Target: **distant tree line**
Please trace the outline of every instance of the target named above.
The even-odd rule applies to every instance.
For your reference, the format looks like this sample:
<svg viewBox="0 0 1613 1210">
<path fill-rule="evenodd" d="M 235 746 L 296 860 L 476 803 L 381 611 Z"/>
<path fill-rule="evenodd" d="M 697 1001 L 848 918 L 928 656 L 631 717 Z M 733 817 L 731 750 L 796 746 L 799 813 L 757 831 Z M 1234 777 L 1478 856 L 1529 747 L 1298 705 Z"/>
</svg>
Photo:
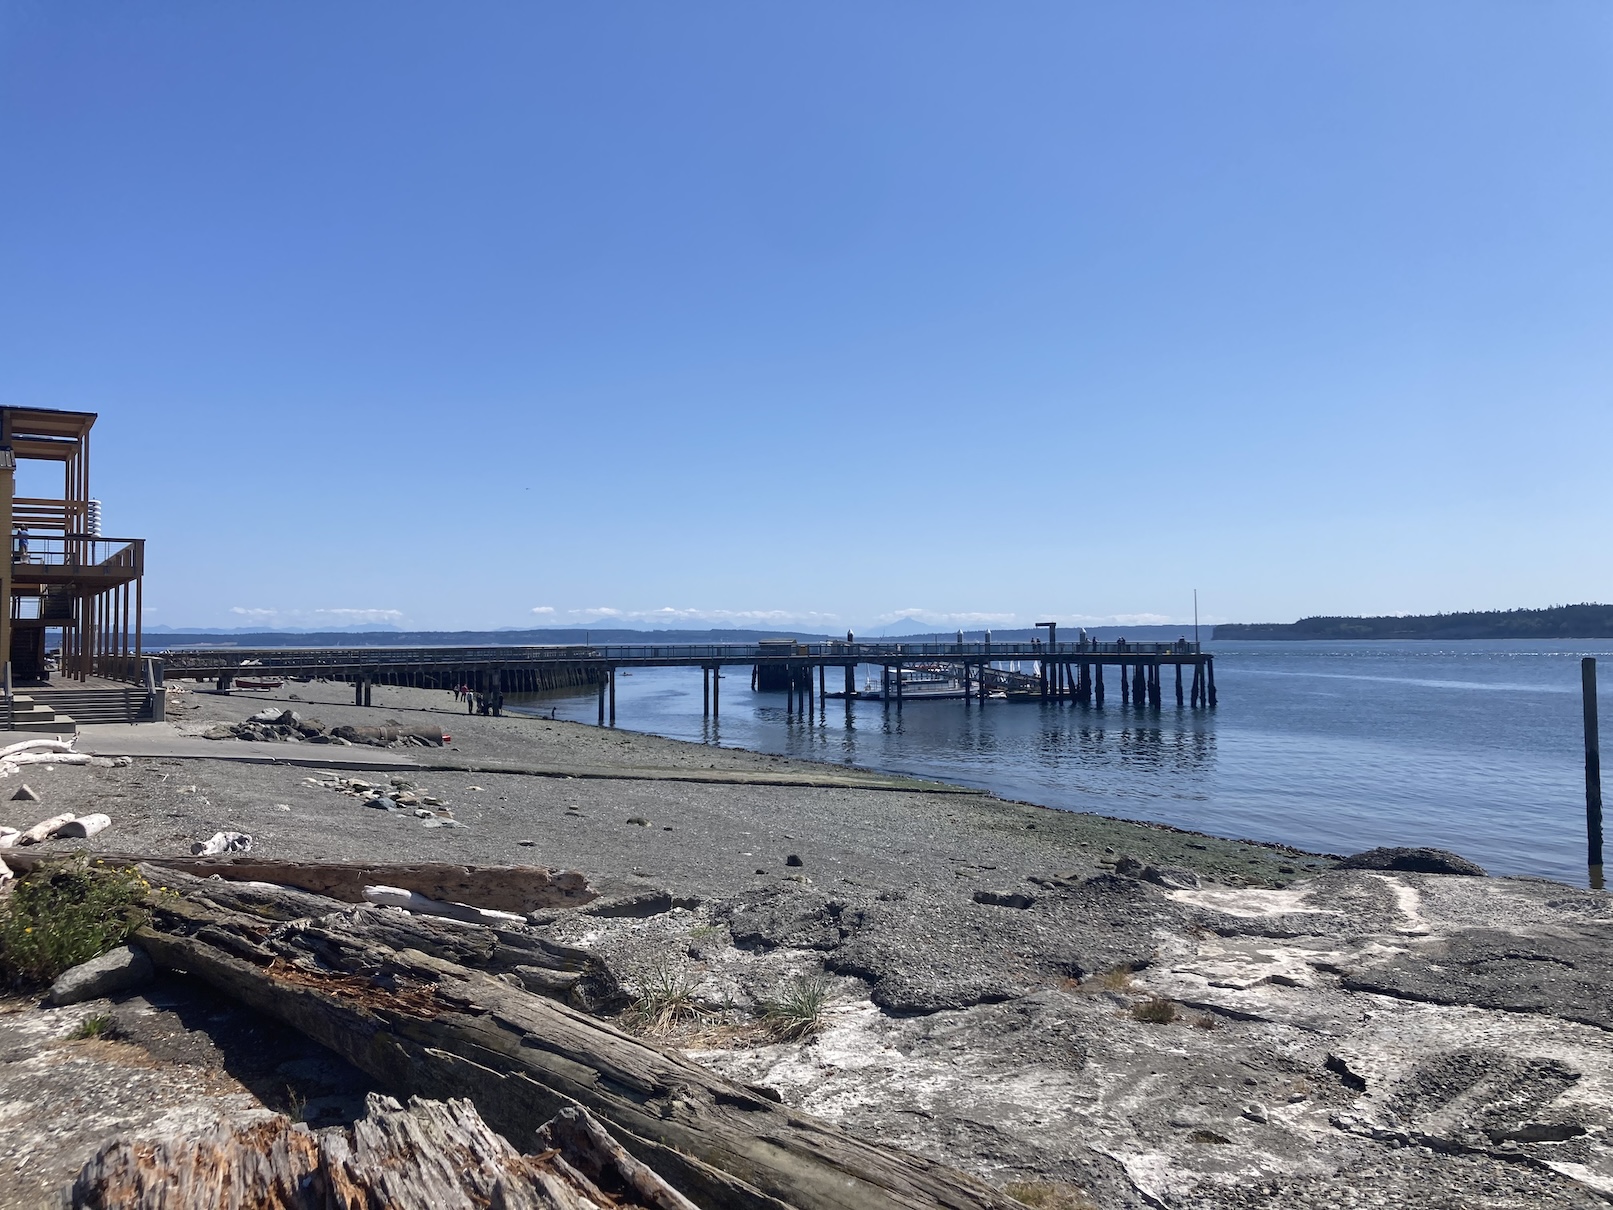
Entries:
<svg viewBox="0 0 1613 1210">
<path fill-rule="evenodd" d="M 1572 639 L 1613 638 L 1613 605 L 1587 603 L 1538 609 L 1452 613 L 1401 617 L 1308 617 L 1291 624 L 1219 624 L 1213 630 L 1214 639 L 1358 640 L 1377 639 Z"/>
</svg>

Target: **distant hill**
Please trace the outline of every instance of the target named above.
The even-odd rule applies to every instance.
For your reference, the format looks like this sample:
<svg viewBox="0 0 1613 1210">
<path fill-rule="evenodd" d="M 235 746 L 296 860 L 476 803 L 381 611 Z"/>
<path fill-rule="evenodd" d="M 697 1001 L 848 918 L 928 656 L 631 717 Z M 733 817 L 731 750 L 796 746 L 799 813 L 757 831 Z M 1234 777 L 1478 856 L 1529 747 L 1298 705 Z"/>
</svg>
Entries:
<svg viewBox="0 0 1613 1210">
<path fill-rule="evenodd" d="M 1580 604 L 1539 609 L 1456 613 L 1401 617 L 1309 617 L 1290 624 L 1219 624 L 1212 635 L 1217 640 L 1249 639 L 1315 640 L 1448 639 L 1588 639 L 1613 638 L 1613 605 Z"/>
</svg>

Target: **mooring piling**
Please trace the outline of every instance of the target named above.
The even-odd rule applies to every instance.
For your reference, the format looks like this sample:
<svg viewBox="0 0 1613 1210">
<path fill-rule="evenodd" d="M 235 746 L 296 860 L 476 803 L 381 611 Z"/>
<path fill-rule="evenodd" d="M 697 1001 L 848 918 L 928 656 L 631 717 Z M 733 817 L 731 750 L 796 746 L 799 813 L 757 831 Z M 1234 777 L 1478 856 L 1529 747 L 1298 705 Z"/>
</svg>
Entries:
<svg viewBox="0 0 1613 1210">
<path fill-rule="evenodd" d="M 1603 889 L 1603 828 L 1598 723 L 1596 659 L 1585 656 L 1582 660 L 1582 689 L 1584 732 L 1586 807 L 1589 878 L 1592 889 Z"/>
</svg>

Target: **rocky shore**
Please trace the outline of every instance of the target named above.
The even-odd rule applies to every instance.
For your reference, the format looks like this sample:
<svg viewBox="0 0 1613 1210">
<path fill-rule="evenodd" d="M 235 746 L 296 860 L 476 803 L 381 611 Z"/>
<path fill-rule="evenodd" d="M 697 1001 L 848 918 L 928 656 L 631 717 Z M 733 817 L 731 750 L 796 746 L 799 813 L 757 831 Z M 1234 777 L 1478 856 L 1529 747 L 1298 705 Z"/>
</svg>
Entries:
<svg viewBox="0 0 1613 1210">
<path fill-rule="evenodd" d="M 43 802 L 0 802 L 0 824 L 23 827 L 48 814 L 106 812 L 114 826 L 87 841 L 47 843 L 104 852 L 179 855 L 219 831 L 251 835 L 253 857 L 313 860 L 422 860 L 557 866 L 586 872 L 603 897 L 541 918 L 551 936 L 600 952 L 629 989 L 674 980 L 692 1006 L 670 1037 L 699 1062 L 866 1136 L 943 1160 L 1046 1206 L 1595 1206 L 1612 1198 L 1609 978 L 1613 915 L 1607 896 L 1545 881 L 1419 872 L 1389 858 L 1356 870 L 1319 855 L 1034 807 L 904 778 L 552 721 L 468 716 L 444 693 L 377 687 L 372 708 L 353 707 L 348 687 L 311 683 L 268 694 L 171 693 L 170 724 L 87 732 L 80 748 L 133 761 L 28 773 Z M 206 1012 L 174 1006 L 179 990 L 159 988 L 116 1005 L 129 1047 L 158 1057 L 128 1080 L 138 1099 L 87 1124 L 50 1109 L 87 1043 L 61 1040 L 91 1008 L 45 1010 L 12 1000 L 0 1015 L 0 1207 L 33 1205 L 75 1171 L 111 1127 L 134 1129 L 175 1111 L 167 1065 L 187 1060 L 216 1075 L 221 1062 Z M 202 739 L 272 704 L 333 727 L 441 726 L 445 746 L 378 749 L 274 740 Z M 820 980 L 828 999 L 816 1034 L 785 1042 L 757 1027 L 765 1007 L 803 979 Z M 276 1076 L 245 1068 L 222 1095 L 270 1100 Z M 327 1108 L 338 1116 L 367 1086 L 347 1072 Z M 258 1027 L 223 1009 L 233 1031 Z M 283 1060 L 319 1070 L 318 1054 Z"/>
</svg>

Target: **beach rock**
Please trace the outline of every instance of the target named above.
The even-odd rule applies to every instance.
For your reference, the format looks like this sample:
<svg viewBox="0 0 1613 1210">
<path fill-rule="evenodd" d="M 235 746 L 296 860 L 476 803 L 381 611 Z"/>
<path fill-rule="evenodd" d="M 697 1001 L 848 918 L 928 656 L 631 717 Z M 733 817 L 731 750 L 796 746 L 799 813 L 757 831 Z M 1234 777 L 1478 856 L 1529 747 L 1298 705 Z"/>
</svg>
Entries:
<svg viewBox="0 0 1613 1210">
<path fill-rule="evenodd" d="M 1019 909 L 1027 909 L 1035 903 L 1035 897 L 1019 892 L 1002 893 L 986 890 L 976 890 L 973 894 L 973 902 L 981 904 Z"/>
<path fill-rule="evenodd" d="M 1338 865 L 1338 869 L 1392 871 L 1485 877 L 1488 873 L 1481 866 L 1454 853 L 1442 849 L 1422 847 L 1381 847 L 1347 857 Z"/>
<path fill-rule="evenodd" d="M 191 845 L 192 856 L 211 856 L 231 852 L 243 853 L 251 851 L 252 839 L 250 835 L 237 832 L 217 832 L 207 842 L 196 842 Z"/>
<path fill-rule="evenodd" d="M 1141 872 L 1139 876 L 1142 880 L 1170 889 L 1198 889 L 1201 885 L 1199 877 L 1190 870 L 1179 867 L 1168 866 L 1158 867 L 1149 864 Z"/>
<path fill-rule="evenodd" d="M 803 866 L 803 862 L 800 856 L 793 854 L 787 855 L 785 863 L 787 867 L 794 867 L 798 868 Z"/>
<path fill-rule="evenodd" d="M 98 998 L 142 986 L 155 978 L 153 962 L 142 948 L 123 945 L 66 971 L 52 984 L 48 997 L 51 1004 L 61 1006 Z"/>
<path fill-rule="evenodd" d="M 374 808 L 387 811 L 395 811 L 399 809 L 398 803 L 389 797 L 379 796 L 366 801 L 365 805 Z"/>
<path fill-rule="evenodd" d="M 1147 867 L 1146 863 L 1132 855 L 1123 854 L 1116 859 L 1113 866 L 1114 872 L 1125 877 L 1140 878 Z"/>
<path fill-rule="evenodd" d="M 643 826 L 648 826 L 649 822 L 646 818 L 639 816 L 627 817 L 626 823 L 630 825 Z"/>
<path fill-rule="evenodd" d="M 202 738 L 216 741 L 236 738 L 236 732 L 231 726 L 224 724 L 215 724 L 202 733 Z"/>
<path fill-rule="evenodd" d="M 27 785 L 23 784 L 11 797 L 11 801 L 23 801 L 36 802 L 41 801 L 39 795 Z"/>
</svg>

